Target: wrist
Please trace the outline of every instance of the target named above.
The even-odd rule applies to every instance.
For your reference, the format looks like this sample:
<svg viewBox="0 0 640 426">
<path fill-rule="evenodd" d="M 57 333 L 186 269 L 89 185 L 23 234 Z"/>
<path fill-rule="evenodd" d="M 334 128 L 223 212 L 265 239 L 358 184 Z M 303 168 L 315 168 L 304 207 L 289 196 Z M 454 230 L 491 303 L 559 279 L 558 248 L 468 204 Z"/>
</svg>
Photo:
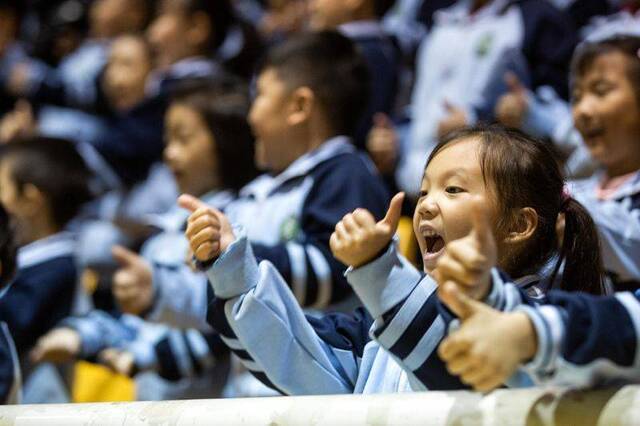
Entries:
<svg viewBox="0 0 640 426">
<path fill-rule="evenodd" d="M 518 349 L 519 355 L 519 359 L 521 363 L 526 363 L 535 357 L 537 350 L 537 336 L 533 324 L 527 315 L 523 312 L 515 312 L 509 315 L 511 316 L 512 330 L 514 334 L 516 343 L 515 347 Z"/>
<path fill-rule="evenodd" d="M 367 257 L 363 259 L 359 259 L 354 262 L 349 262 L 348 266 L 350 266 L 354 269 L 356 269 L 366 265 L 374 261 L 384 255 L 388 251 L 391 244 L 393 240 L 390 240 L 379 250 L 372 256 Z"/>
<path fill-rule="evenodd" d="M 479 284 L 471 291 L 469 295 L 474 299 L 480 301 L 486 300 L 489 295 L 492 285 L 491 274 L 489 270 L 486 274 L 486 276 L 481 279 Z"/>
</svg>

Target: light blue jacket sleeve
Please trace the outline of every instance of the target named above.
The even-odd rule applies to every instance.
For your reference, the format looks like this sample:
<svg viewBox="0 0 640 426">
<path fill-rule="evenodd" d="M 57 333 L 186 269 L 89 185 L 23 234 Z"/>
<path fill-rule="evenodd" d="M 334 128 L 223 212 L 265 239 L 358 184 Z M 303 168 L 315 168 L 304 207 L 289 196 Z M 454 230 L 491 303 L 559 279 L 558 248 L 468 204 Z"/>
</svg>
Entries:
<svg viewBox="0 0 640 426">
<path fill-rule="evenodd" d="M 152 279 L 155 292 L 153 306 L 144 318 L 150 321 L 160 322 L 179 328 L 194 328 L 207 332 L 212 331 L 206 322 L 207 302 L 207 278 L 203 272 L 194 270 L 186 264 L 188 249 L 188 243 L 183 233 L 179 232 L 165 232 L 152 238 L 142 247 L 141 254 L 152 267 L 153 275 Z"/>
<path fill-rule="evenodd" d="M 604 201 L 596 199 L 592 186 L 575 183 L 570 188 L 572 196 L 584 206 L 590 213 L 596 225 L 599 234 L 604 266 L 607 271 L 615 273 L 620 281 L 640 281 L 640 211 L 633 199 L 637 199 L 639 195 L 628 197 L 621 200 L 612 200 Z"/>
<path fill-rule="evenodd" d="M 435 281 L 428 276 L 424 276 L 402 256 L 397 253 L 396 247 L 393 243 L 384 255 L 358 269 L 350 269 L 347 273 L 347 277 L 355 292 L 374 318 L 372 337 L 397 360 L 407 373 L 413 389 L 458 389 L 462 387 L 461 383 L 448 374 L 436 354 L 436 350 L 446 331 L 444 319 L 439 315 Z"/>
<path fill-rule="evenodd" d="M 350 324 L 361 329 L 351 341 L 348 333 L 338 331 L 340 319 L 328 316 L 317 319 L 307 318 L 287 285 L 273 265 L 266 260 L 258 264 L 246 237 L 240 236 L 211 267 L 207 272 L 215 297 L 213 305 L 215 312 L 210 318 L 223 340 L 242 360 L 244 364 L 254 375 L 282 392 L 295 395 L 352 393 L 357 379 L 359 358 L 362 352 L 363 340 L 370 324 L 366 321 L 348 320 Z M 260 376 L 266 376 L 267 382 Z"/>
<path fill-rule="evenodd" d="M 165 323 L 171 326 L 181 328 L 194 328 L 205 332 L 212 331 L 206 320 L 208 300 L 207 295 L 207 279 L 205 274 L 199 271 L 194 271 L 184 263 L 177 265 L 167 265 L 153 264 L 153 284 L 156 292 L 154 305 L 151 311 L 145 318 L 151 321 Z"/>
<path fill-rule="evenodd" d="M 443 308 L 437 297 L 435 280 L 428 276 L 423 276 L 391 246 L 383 256 L 360 268 L 348 271 L 348 280 L 375 320 L 372 332 L 373 338 L 396 358 L 408 374 L 413 389 L 445 390 L 462 389 L 466 387 L 458 378 L 449 374 L 446 367 L 437 354 L 437 348 L 451 327 L 456 327 L 458 321 Z M 492 270 L 494 284 L 485 302 L 501 310 L 512 310 L 523 302 L 517 287 L 503 279 L 497 270 Z M 521 386 L 524 380 L 520 380 L 517 384 Z"/>
<path fill-rule="evenodd" d="M 82 317 L 69 317 L 63 320 L 58 326 L 71 328 L 80 334 L 81 341 L 81 351 L 79 356 L 86 359 L 95 357 L 102 350 L 110 347 L 119 348 L 123 347 L 126 343 L 135 339 L 137 335 L 137 329 L 123 322 L 104 311 L 95 310 Z"/>
</svg>

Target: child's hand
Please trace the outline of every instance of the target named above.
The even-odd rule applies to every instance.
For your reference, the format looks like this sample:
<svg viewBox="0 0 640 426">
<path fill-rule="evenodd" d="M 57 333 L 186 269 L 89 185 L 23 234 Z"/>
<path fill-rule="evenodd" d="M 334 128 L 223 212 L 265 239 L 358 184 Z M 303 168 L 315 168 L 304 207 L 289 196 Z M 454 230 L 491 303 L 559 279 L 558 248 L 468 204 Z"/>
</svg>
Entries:
<svg viewBox="0 0 640 426">
<path fill-rule="evenodd" d="M 509 72 L 505 76 L 505 82 L 508 88 L 508 92 L 501 97 L 496 104 L 495 115 L 498 121 L 504 125 L 515 128 L 521 128 L 528 109 L 528 102 L 526 89 L 514 73 Z"/>
<path fill-rule="evenodd" d="M 455 106 L 448 101 L 444 101 L 444 107 L 447 115 L 439 122 L 437 132 L 438 138 L 441 139 L 450 132 L 462 128 L 468 124 L 467 114 L 463 109 Z"/>
<path fill-rule="evenodd" d="M 133 354 L 127 351 L 123 351 L 113 348 L 109 348 L 102 351 L 98 354 L 98 358 L 101 363 L 117 373 L 130 377 L 132 372 L 134 371 L 135 361 Z"/>
<path fill-rule="evenodd" d="M 369 262 L 388 245 L 396 231 L 401 214 L 402 203 L 404 198 L 404 193 L 398 193 L 392 199 L 387 213 L 384 219 L 376 223 L 374 218 L 370 212 L 364 209 L 357 209 L 352 213 L 348 214 L 336 225 L 335 230 L 330 239 L 330 246 L 334 257 L 346 265 L 350 265 L 356 268 Z"/>
<path fill-rule="evenodd" d="M 382 113 L 379 113 L 374 116 L 374 125 L 367 137 L 367 149 L 373 161 L 380 173 L 386 175 L 391 174 L 394 170 L 398 154 L 398 137 L 391 121 L 388 116 Z"/>
<path fill-rule="evenodd" d="M 180 195 L 178 200 L 178 204 L 192 213 L 188 220 L 188 225 L 185 234 L 196 259 L 201 262 L 206 262 L 217 257 L 228 248 L 228 247 L 235 239 L 230 223 L 224 214 L 215 208 L 211 207 L 191 195 Z"/>
<path fill-rule="evenodd" d="M 442 288 L 439 294 L 441 299 L 462 321 L 461 328 L 448 336 L 442 343 L 438 350 L 439 357 L 445 362 L 450 373 L 459 376 L 462 381 L 478 391 L 486 392 L 498 387 L 514 374 L 519 365 L 534 357 L 537 348 L 536 335 L 528 317 L 523 313 L 502 313 L 468 297 L 451 282 L 447 282 Z"/>
<path fill-rule="evenodd" d="M 16 102 L 14 110 L 4 115 L 0 120 L 0 143 L 6 143 L 14 139 L 14 138 L 31 136 L 37 133 L 37 125 L 31 105 L 28 101 L 21 99 Z"/>
<path fill-rule="evenodd" d="M 491 268 L 495 266 L 497 261 L 497 250 L 490 223 L 485 209 L 486 201 L 482 197 L 477 197 L 472 202 L 470 210 L 472 217 L 472 230 L 467 236 L 450 242 L 446 245 L 444 254 L 439 258 L 433 275 L 440 286 L 450 281 L 459 286 L 460 290 L 476 300 L 484 300 L 490 289 L 491 280 L 490 278 Z"/>
<path fill-rule="evenodd" d="M 115 273 L 113 277 L 112 288 L 113 295 L 117 301 L 120 308 L 123 312 L 138 315 L 147 310 L 151 307 L 155 291 L 153 287 L 151 266 L 139 255 L 121 246 L 114 246 L 112 250 L 112 255 L 119 265 L 119 269 Z"/>
<path fill-rule="evenodd" d="M 38 339 L 35 346 L 29 354 L 30 358 L 33 363 L 47 362 L 62 363 L 74 360 L 80 352 L 81 346 L 81 339 L 78 332 L 70 328 L 57 328 L 52 330 Z"/>
</svg>

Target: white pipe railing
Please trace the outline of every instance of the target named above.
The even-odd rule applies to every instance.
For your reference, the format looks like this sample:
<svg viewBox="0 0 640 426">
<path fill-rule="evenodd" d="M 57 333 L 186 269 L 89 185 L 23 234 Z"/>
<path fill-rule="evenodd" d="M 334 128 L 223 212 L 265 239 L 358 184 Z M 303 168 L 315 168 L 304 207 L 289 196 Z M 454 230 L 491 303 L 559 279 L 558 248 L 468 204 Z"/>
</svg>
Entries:
<svg viewBox="0 0 640 426">
<path fill-rule="evenodd" d="M 496 391 L 486 396 L 470 392 L 432 392 L 377 395 L 353 395 L 196 400 L 148 402 L 43 405 L 20 405 L 0 407 L 0 426 L 31 426 L 35 425 L 64 426 L 133 425 L 137 426 L 258 425 L 451 425 L 580 425 L 640 425 L 640 387 L 630 386 L 619 389 L 609 389 L 580 392 L 559 388 L 538 388 Z"/>
</svg>

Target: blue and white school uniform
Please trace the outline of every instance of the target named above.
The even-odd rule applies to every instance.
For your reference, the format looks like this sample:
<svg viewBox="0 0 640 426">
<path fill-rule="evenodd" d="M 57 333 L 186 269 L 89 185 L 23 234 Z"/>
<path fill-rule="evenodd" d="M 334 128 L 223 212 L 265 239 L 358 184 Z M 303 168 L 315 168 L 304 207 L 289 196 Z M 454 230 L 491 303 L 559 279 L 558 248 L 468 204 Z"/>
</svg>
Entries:
<svg viewBox="0 0 640 426">
<path fill-rule="evenodd" d="M 80 359 L 96 362 L 101 351 L 110 348 L 126 351 L 134 356 L 134 375 L 143 372 L 154 372 L 164 379 L 174 382 L 184 379 L 195 379 L 202 375 L 207 376 L 209 384 L 207 396 L 219 396 L 225 384 L 229 369 L 229 350 L 221 341 L 219 335 L 213 331 L 205 333 L 194 329 L 183 329 L 171 328 L 161 324 L 147 322 L 139 317 L 127 314 L 116 316 L 95 309 L 86 316 L 66 318 L 59 326 L 71 328 L 78 332 L 81 338 Z"/>
<path fill-rule="evenodd" d="M 418 52 L 416 82 L 412 97 L 412 119 L 411 126 L 396 177 L 401 188 L 412 194 L 417 194 L 427 156 L 436 144 L 438 123 L 447 116 L 444 104 L 445 99 L 465 111 L 469 122 L 475 122 L 478 110 L 494 110 L 486 105 L 488 100 L 484 98 L 485 89 L 496 79 L 502 80 L 503 76 L 495 71 L 500 69 L 502 56 L 514 50 L 523 53 L 529 67 L 534 88 L 543 85 L 549 85 L 555 88 L 557 93 L 566 94 L 567 65 L 575 45 L 576 36 L 567 17 L 547 3 L 533 0 L 512 1 L 508 0 L 494 0 L 473 14 L 469 14 L 472 1 L 463 0 L 446 9 L 436 12 L 434 16 L 434 26 L 425 38 Z"/>
<path fill-rule="evenodd" d="M 447 372 L 434 351 L 445 333 L 445 322 L 440 318 L 435 282 L 428 277 L 422 278 L 421 274 L 403 258 L 398 256 L 393 247 L 373 265 L 348 272 L 349 281 L 373 317 L 360 307 L 352 314 L 331 313 L 318 316 L 305 316 L 283 278 L 269 261 L 258 262 L 243 231 L 237 228 L 237 239 L 207 271 L 214 299 L 209 314 L 209 322 L 219 332 L 222 339 L 241 360 L 243 365 L 264 383 L 286 394 L 386 393 L 430 389 L 461 389 L 466 387 Z M 402 344 L 404 340 L 415 339 L 417 331 L 422 334 L 410 346 Z M 397 309 L 409 295 L 408 308 Z M 421 382 L 423 371 L 428 379 L 426 383 Z"/>
<path fill-rule="evenodd" d="M 640 302 L 637 293 L 623 292 L 610 296 L 595 296 L 557 291 L 551 291 L 540 306 L 522 305 L 516 309 L 528 315 L 534 327 L 538 344 L 537 352 L 532 360 L 522 367 L 522 371 L 530 375 L 535 383 L 552 383 L 558 385 L 586 387 L 614 382 L 619 383 L 640 383 Z"/>
<path fill-rule="evenodd" d="M 209 315 L 209 321 L 232 351 L 252 374 L 270 387 L 289 395 L 399 392 L 413 390 L 408 377 L 390 355 L 368 336 L 373 319 L 361 307 L 352 315 L 333 313 L 320 316 L 306 316 L 288 285 L 274 265 L 268 261 L 257 262 L 250 243 L 243 231 L 236 228 L 237 239 L 207 271 L 214 297 Z"/>
<path fill-rule="evenodd" d="M 199 325 L 205 332 L 192 329 L 175 329 L 163 324 L 152 323 L 131 315 L 112 315 L 102 311 L 94 310 L 87 316 L 66 318 L 62 325 L 73 328 L 80 334 L 82 343 L 80 357 L 91 361 L 95 360 L 101 350 L 113 348 L 129 351 L 134 355 L 136 369 L 141 372 L 154 371 L 162 378 L 173 381 L 187 378 L 192 385 L 199 375 L 205 375 L 207 396 L 219 396 L 225 383 L 229 368 L 229 352 L 215 332 L 211 331 L 204 320 Z M 164 231 L 147 240 L 141 249 L 141 256 L 151 264 L 153 272 L 153 283 L 157 292 L 168 292 L 168 297 L 186 310 L 200 312 L 202 317 L 206 317 L 206 305 L 196 305 L 206 300 L 206 293 L 199 298 L 192 299 L 180 298 L 186 293 L 175 289 L 184 286 L 201 288 L 206 292 L 206 277 L 201 273 L 197 273 L 186 267 L 188 244 L 183 232 L 190 212 L 175 205 L 162 215 L 151 215 L 146 218 L 146 222 Z M 202 201 L 219 209 L 224 209 L 236 196 L 230 191 L 213 191 L 201 196 Z M 168 388 L 164 386 L 156 393 L 169 392 L 173 397 L 204 396 L 190 393 L 188 389 L 182 392 L 174 386 Z M 156 304 L 156 311 L 148 316 L 157 320 L 163 310 L 162 304 Z M 176 270 L 183 271 L 176 279 Z M 182 322 L 174 319 L 170 324 Z M 165 299 L 158 296 L 159 301 Z"/>
<path fill-rule="evenodd" d="M 602 171 L 585 180 L 571 182 L 568 189 L 572 196 L 578 201 L 589 211 L 598 231 L 605 270 L 612 279 L 614 287 L 621 289 L 634 289 L 640 287 L 640 171 L 620 187 L 606 200 L 597 199 L 596 190 L 604 176 Z"/>
<path fill-rule="evenodd" d="M 13 337 L 21 357 L 31 348 L 38 338 L 56 325 L 58 321 L 71 314 L 76 294 L 76 284 L 77 276 L 74 261 L 75 239 L 71 233 L 62 232 L 19 248 L 17 256 L 17 275 L 0 300 L 0 320 L 6 322 Z"/>
<path fill-rule="evenodd" d="M 413 389 L 446 390 L 463 389 L 467 387 L 456 377 L 449 374 L 444 364 L 437 355 L 437 348 L 447 333 L 448 325 L 453 319 L 440 303 L 436 292 L 437 284 L 430 276 L 421 274 L 405 259 L 397 253 L 396 248 L 392 245 L 383 255 L 371 262 L 357 269 L 350 269 L 347 273 L 347 277 L 355 292 L 374 319 L 371 331 L 371 338 L 389 353 L 406 371 L 412 381 L 417 382 Z M 533 298 L 540 297 L 542 293 L 539 276 L 534 275 L 519 278 L 518 286 Z M 489 292 L 486 303 L 502 307 L 515 307 L 513 299 L 508 293 L 505 297 L 499 297 L 496 291 Z M 499 275 L 496 270 L 492 275 Z"/>
<path fill-rule="evenodd" d="M 21 374 L 19 358 L 14 343 L 7 325 L 3 322 L 0 322 L 0 404 L 17 404 L 21 402 Z"/>
<path fill-rule="evenodd" d="M 523 372 L 534 384 L 551 383 L 559 385 L 580 386 L 602 385 L 608 382 L 640 383 L 640 303 L 638 294 L 623 292 L 610 296 L 597 296 L 553 290 L 540 298 L 532 299 L 514 284 L 505 274 L 493 274 L 493 285 L 491 306 L 502 311 L 521 311 L 528 315 L 534 327 L 538 342 L 537 351 L 533 359 L 521 368 L 517 374 L 522 378 Z"/>
<path fill-rule="evenodd" d="M 205 320 L 207 307 L 206 278 L 202 273 L 193 270 L 187 265 L 189 249 L 188 242 L 184 234 L 186 223 L 190 213 L 186 210 L 181 208 L 174 203 L 173 207 L 163 215 L 149 216 L 149 221 L 165 231 L 149 239 L 142 247 L 140 253 L 152 266 L 153 272 L 153 283 L 156 295 L 153 307 L 146 317 L 150 321 L 161 322 L 180 327 L 195 328 L 205 331 L 211 331 Z M 220 210 L 226 209 L 236 196 L 228 191 L 213 191 L 201 197 L 202 201 Z"/>
<path fill-rule="evenodd" d="M 329 246 L 329 239 L 337 223 L 343 216 L 359 207 L 367 208 L 376 218 L 382 218 L 386 211 L 388 196 L 382 182 L 368 159 L 357 152 L 347 137 L 337 137 L 326 142 L 316 150 L 300 157 L 278 176 L 262 175 L 241 190 L 239 198 L 228 205 L 225 212 L 231 222 L 243 226 L 257 258 L 270 260 L 292 289 L 298 303 L 302 306 L 322 310 L 328 307 L 340 308 L 341 302 L 353 307 L 354 298 L 343 274 L 346 267 L 332 256 Z M 154 319 L 188 327 L 202 328 L 208 303 L 206 279 L 202 275 L 194 274 L 187 266 L 162 272 L 168 274 L 158 280 L 158 297 Z M 185 285 L 185 282 L 193 282 L 198 285 Z M 195 283 L 196 278 L 203 281 Z"/>
<path fill-rule="evenodd" d="M 196 56 L 183 59 L 173 64 L 166 69 L 154 71 L 149 77 L 146 89 L 147 96 L 152 98 L 158 96 L 167 96 L 170 92 L 171 88 L 179 81 L 192 78 L 212 78 L 220 73 L 222 70 L 219 64 L 203 56 Z"/>
<path fill-rule="evenodd" d="M 17 275 L 0 300 L 0 321 L 4 322 L 15 343 L 15 350 L 21 362 L 25 379 L 24 388 L 24 402 L 65 402 L 67 398 L 64 386 L 57 372 L 50 366 L 45 364 L 34 368 L 27 361 L 28 352 L 40 337 L 56 326 L 59 321 L 71 314 L 78 297 L 76 268 L 74 261 L 75 239 L 72 233 L 62 232 L 19 248 L 17 256 Z M 35 377 L 47 377 L 46 384 L 40 383 Z"/>
</svg>

